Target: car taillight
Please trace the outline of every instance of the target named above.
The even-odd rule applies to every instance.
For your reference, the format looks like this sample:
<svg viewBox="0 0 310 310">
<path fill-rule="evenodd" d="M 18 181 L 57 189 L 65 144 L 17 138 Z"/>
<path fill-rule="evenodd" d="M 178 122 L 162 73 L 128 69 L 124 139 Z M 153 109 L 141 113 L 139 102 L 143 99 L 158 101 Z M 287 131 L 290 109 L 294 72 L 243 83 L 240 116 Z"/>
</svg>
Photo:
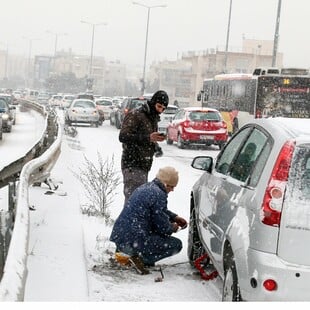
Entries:
<svg viewBox="0 0 310 310">
<path fill-rule="evenodd" d="M 192 123 L 193 122 L 191 122 L 188 120 L 187 120 L 183 122 L 183 127 L 190 127 Z"/>
<path fill-rule="evenodd" d="M 293 153 L 295 145 L 294 141 L 290 140 L 285 143 L 280 152 L 275 164 L 267 187 L 265 193 L 262 206 L 262 222 L 267 225 L 274 226 L 279 226 L 280 224 L 281 213 L 284 195 L 287 182 Z"/>
</svg>

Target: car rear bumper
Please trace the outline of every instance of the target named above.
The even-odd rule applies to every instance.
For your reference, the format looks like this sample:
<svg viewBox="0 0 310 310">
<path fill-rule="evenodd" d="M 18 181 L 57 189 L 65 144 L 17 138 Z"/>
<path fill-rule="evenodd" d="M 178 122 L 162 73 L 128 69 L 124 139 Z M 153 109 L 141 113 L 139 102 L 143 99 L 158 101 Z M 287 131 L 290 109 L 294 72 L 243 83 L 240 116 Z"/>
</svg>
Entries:
<svg viewBox="0 0 310 310">
<path fill-rule="evenodd" d="M 183 131 L 181 135 L 181 137 L 184 141 L 184 142 L 200 144 L 216 144 L 219 142 L 226 142 L 228 138 L 228 136 L 227 132 L 220 131 L 218 132 L 195 132 Z"/>
<path fill-rule="evenodd" d="M 239 281 L 240 285 L 242 298 L 245 300 L 254 301 L 310 301 L 310 296 L 309 292 L 310 286 L 310 266 L 300 266 L 287 263 L 274 254 L 259 251 L 252 249 L 248 249 L 247 255 L 248 269 L 244 274 L 238 270 Z M 272 291 L 268 291 L 264 288 L 263 284 L 266 279 L 273 279 L 277 284 L 276 290 Z M 239 267 L 243 270 L 244 266 Z"/>
</svg>

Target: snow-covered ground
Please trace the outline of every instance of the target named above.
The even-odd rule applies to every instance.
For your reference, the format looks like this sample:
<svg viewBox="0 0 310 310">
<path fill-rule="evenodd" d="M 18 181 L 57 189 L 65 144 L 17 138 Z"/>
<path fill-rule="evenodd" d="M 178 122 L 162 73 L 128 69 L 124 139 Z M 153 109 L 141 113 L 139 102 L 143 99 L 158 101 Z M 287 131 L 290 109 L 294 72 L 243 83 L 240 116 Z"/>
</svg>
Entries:
<svg viewBox="0 0 310 310">
<path fill-rule="evenodd" d="M 120 167 L 121 145 L 118 140 L 118 130 L 105 122 L 100 128 L 84 127 L 78 127 L 78 135 L 74 141 L 64 136 L 60 158 L 52 171 L 52 178 L 59 186 L 58 190 L 51 195 L 47 195 L 48 187 L 44 185 L 31 188 L 30 203 L 35 210 L 30 213 L 31 220 L 28 265 L 28 276 L 26 285 L 25 300 L 30 301 L 162 301 L 182 302 L 187 301 L 221 301 L 222 280 L 218 279 L 206 282 L 202 280 L 195 270 L 189 264 L 187 258 L 187 229 L 176 234 L 183 242 L 183 248 L 182 252 L 170 258 L 165 259 L 159 262 L 149 275 L 141 276 L 133 270 L 113 264 L 110 260 L 115 250 L 114 244 L 108 241 L 112 226 L 106 224 L 102 218 L 85 216 L 80 213 L 80 206 L 87 202 L 83 186 L 73 175 L 73 171 L 78 172 L 85 162 L 84 156 L 94 162 L 98 162 L 97 151 L 105 159 L 114 159 L 116 173 L 121 177 Z M 154 177 L 160 167 L 172 165 L 179 171 L 180 181 L 174 192 L 169 194 L 169 208 L 189 220 L 189 198 L 190 188 L 201 173 L 191 168 L 190 163 L 193 157 L 202 153 L 197 150 L 178 150 L 176 146 L 168 146 L 163 143 L 164 157 L 156 158 L 149 177 L 150 181 Z M 113 202 L 109 209 L 113 220 L 117 217 L 123 205 L 122 182 L 117 188 Z M 155 282 L 155 278 L 161 275 L 158 267 L 161 266 L 164 277 L 163 282 Z M 219 152 L 210 150 L 214 154 Z"/>
</svg>

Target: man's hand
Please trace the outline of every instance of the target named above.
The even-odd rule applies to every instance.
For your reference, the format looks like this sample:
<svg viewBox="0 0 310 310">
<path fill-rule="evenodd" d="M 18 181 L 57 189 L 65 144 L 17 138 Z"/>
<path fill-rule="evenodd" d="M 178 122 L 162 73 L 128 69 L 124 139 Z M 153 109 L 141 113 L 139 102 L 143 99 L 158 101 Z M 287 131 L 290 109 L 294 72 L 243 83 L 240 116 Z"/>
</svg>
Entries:
<svg viewBox="0 0 310 310">
<path fill-rule="evenodd" d="M 179 216 L 176 216 L 174 220 L 181 229 L 185 229 L 187 226 L 188 225 L 186 220 L 183 218 Z"/>
<path fill-rule="evenodd" d="M 175 222 L 173 222 L 172 225 L 173 232 L 176 233 L 178 231 L 179 227 L 179 225 Z"/>
<path fill-rule="evenodd" d="M 153 142 L 161 142 L 165 140 L 166 138 L 166 136 L 158 132 L 154 132 L 150 134 L 150 141 Z"/>
</svg>

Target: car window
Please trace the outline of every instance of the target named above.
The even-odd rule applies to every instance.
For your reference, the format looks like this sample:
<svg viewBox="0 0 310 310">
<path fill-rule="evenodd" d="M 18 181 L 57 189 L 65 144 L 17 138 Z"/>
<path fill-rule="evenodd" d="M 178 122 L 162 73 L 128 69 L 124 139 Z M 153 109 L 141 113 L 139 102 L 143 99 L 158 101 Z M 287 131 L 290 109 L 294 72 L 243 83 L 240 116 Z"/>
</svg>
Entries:
<svg viewBox="0 0 310 310">
<path fill-rule="evenodd" d="M 186 111 L 182 110 L 180 111 L 175 115 L 174 119 L 177 120 L 184 118 L 185 112 Z"/>
<path fill-rule="evenodd" d="M 6 109 L 7 109 L 7 104 L 4 99 L 0 98 L 0 109 L 3 109 L 1 110 Z"/>
<path fill-rule="evenodd" d="M 290 171 L 287 194 L 289 199 L 294 202 L 298 201 L 301 204 L 305 203 L 309 204 L 310 198 L 310 148 L 303 146 L 296 148 L 292 162 L 292 166 Z"/>
<path fill-rule="evenodd" d="M 253 171 L 259 157 L 265 145 L 268 138 L 261 130 L 255 128 L 251 133 L 238 155 L 235 159 L 233 164 L 231 168 L 230 175 L 235 178 L 241 181 L 246 181 L 252 171 Z M 256 182 L 257 180 L 260 175 L 256 175 Z M 261 172 L 263 171 L 256 171 L 257 172 Z"/>
<path fill-rule="evenodd" d="M 78 101 L 74 103 L 74 107 L 89 108 L 94 108 L 94 106 L 93 102 L 89 101 Z"/>
<path fill-rule="evenodd" d="M 143 105 L 144 102 L 146 102 L 146 100 L 132 100 L 129 105 L 129 108 L 132 109 L 139 107 L 142 105 Z"/>
<path fill-rule="evenodd" d="M 227 175 L 229 172 L 231 168 L 231 164 L 232 164 L 235 157 L 240 148 L 240 145 L 242 145 L 247 137 L 250 133 L 252 129 L 251 127 L 246 127 L 248 128 L 243 129 L 230 140 L 224 149 L 222 153 L 220 153 L 219 158 L 216 164 L 215 169 L 217 172 Z"/>
<path fill-rule="evenodd" d="M 205 111 L 207 112 L 199 111 L 194 111 L 189 114 L 189 119 L 193 121 L 207 121 L 211 120 L 220 121 L 221 119 L 219 113 L 212 111 Z"/>
<path fill-rule="evenodd" d="M 173 108 L 168 106 L 164 111 L 162 114 L 174 114 L 179 110 L 177 108 Z"/>
<path fill-rule="evenodd" d="M 97 105 L 106 106 L 112 106 L 112 101 L 106 100 L 97 100 L 96 103 Z"/>
</svg>

